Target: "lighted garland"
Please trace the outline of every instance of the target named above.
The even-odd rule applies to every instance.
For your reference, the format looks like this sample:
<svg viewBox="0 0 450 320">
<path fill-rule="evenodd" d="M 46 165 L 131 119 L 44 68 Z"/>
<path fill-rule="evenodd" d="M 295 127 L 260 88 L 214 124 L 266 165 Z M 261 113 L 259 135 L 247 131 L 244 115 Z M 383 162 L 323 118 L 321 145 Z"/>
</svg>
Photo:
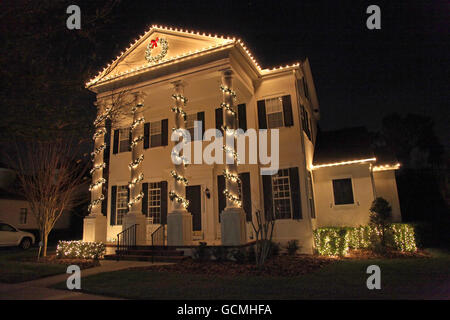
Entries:
<svg viewBox="0 0 450 320">
<path fill-rule="evenodd" d="M 240 196 L 237 196 L 227 189 L 226 188 L 223 192 L 227 199 L 235 203 L 240 207 L 242 204 L 240 198 Z"/>
<path fill-rule="evenodd" d="M 105 183 L 106 183 L 106 179 L 102 177 L 103 178 L 101 178 L 94 183 L 90 184 L 89 189 L 89 191 L 91 191 L 95 188 L 100 186 Z"/>
<path fill-rule="evenodd" d="M 172 157 L 175 157 L 178 161 L 183 163 L 184 167 L 187 167 L 189 163 L 189 162 L 188 158 L 184 157 L 185 156 L 180 156 L 176 151 L 172 151 Z"/>
<path fill-rule="evenodd" d="M 234 182 L 240 182 L 240 179 L 238 175 L 236 174 L 234 174 L 230 172 L 226 169 L 223 170 L 223 174 L 225 178 L 225 179 L 230 180 Z"/>
<path fill-rule="evenodd" d="M 175 100 L 178 100 L 181 101 L 185 106 L 188 100 L 186 97 L 180 94 L 172 94 L 172 98 Z"/>
<path fill-rule="evenodd" d="M 110 113 L 112 109 L 112 107 L 107 107 L 103 113 L 97 116 L 93 123 L 96 128 L 101 122 L 102 122 L 110 117 Z"/>
<path fill-rule="evenodd" d="M 170 191 L 169 194 L 169 198 L 171 201 L 175 201 L 183 205 L 184 208 L 187 208 L 189 205 L 189 200 L 185 199 L 185 198 L 180 196 L 173 191 Z"/>
<path fill-rule="evenodd" d="M 130 128 L 132 129 L 130 130 L 134 130 L 139 124 L 144 123 L 145 120 L 144 117 L 141 117 L 137 119 L 133 121 L 133 122 Z"/>
<path fill-rule="evenodd" d="M 142 153 L 138 158 L 130 162 L 128 166 L 129 166 L 130 169 L 135 168 L 144 160 L 144 156 Z"/>
<path fill-rule="evenodd" d="M 144 136 L 142 135 L 139 136 L 133 139 L 130 145 L 130 148 L 133 149 L 138 143 L 139 142 L 144 140 Z"/>
<path fill-rule="evenodd" d="M 171 109 L 171 111 L 182 115 L 184 120 L 186 120 L 186 116 L 187 116 L 185 112 L 184 112 L 182 108 L 175 106 L 174 105 Z"/>
<path fill-rule="evenodd" d="M 104 128 L 100 128 L 99 130 L 95 132 L 92 138 L 94 140 L 95 140 L 99 137 L 105 134 L 106 134 L 106 129 Z"/>
<path fill-rule="evenodd" d="M 188 185 L 188 179 L 180 175 L 174 170 L 173 170 L 170 172 L 173 178 L 178 182 L 180 182 L 184 184 L 184 185 Z"/>
<path fill-rule="evenodd" d="M 145 194 L 141 191 L 134 199 L 130 199 L 130 201 L 128 203 L 128 207 L 131 209 L 132 206 L 137 203 L 143 199 L 144 195 Z"/>
<path fill-rule="evenodd" d="M 135 185 L 140 182 L 143 181 L 144 177 L 144 174 L 143 173 L 139 173 L 141 174 L 137 177 L 133 179 L 129 182 L 129 188 L 131 189 Z"/>
<path fill-rule="evenodd" d="M 223 93 L 225 93 L 229 95 L 232 95 L 233 99 L 236 99 L 236 95 L 235 91 L 231 90 L 231 89 L 226 87 L 222 85 L 221 84 L 220 89 L 221 89 Z"/>
<path fill-rule="evenodd" d="M 154 63 L 158 62 L 165 57 L 168 51 L 168 42 L 166 39 L 162 38 L 158 38 L 155 40 L 151 40 L 148 44 L 145 52 L 145 56 L 146 60 L 150 63 Z M 155 47 L 157 47 L 158 43 L 161 47 L 161 51 L 158 55 L 152 56 L 152 52 Z"/>
<path fill-rule="evenodd" d="M 228 112 L 229 112 L 234 116 L 236 115 L 236 111 L 234 110 L 233 109 L 231 105 L 227 103 L 223 102 L 219 105 Z"/>
<path fill-rule="evenodd" d="M 103 144 L 96 148 L 95 148 L 93 152 L 91 152 L 91 156 L 94 157 L 104 150 L 106 149 L 106 145 L 103 142 Z"/>
<path fill-rule="evenodd" d="M 104 169 L 106 167 L 106 163 L 104 162 L 100 163 L 102 164 L 94 165 L 93 167 L 90 171 L 91 176 L 96 170 Z"/>
<path fill-rule="evenodd" d="M 100 204 L 105 198 L 103 194 L 100 194 L 102 195 L 98 198 L 93 200 L 88 207 L 88 211 L 91 212 L 92 208 Z"/>
<path fill-rule="evenodd" d="M 239 159 L 238 154 L 234 149 L 229 147 L 225 145 L 224 145 L 222 149 L 227 153 L 232 154 L 232 155 L 234 159 L 235 161 L 236 159 L 237 163 L 239 163 Z"/>
</svg>

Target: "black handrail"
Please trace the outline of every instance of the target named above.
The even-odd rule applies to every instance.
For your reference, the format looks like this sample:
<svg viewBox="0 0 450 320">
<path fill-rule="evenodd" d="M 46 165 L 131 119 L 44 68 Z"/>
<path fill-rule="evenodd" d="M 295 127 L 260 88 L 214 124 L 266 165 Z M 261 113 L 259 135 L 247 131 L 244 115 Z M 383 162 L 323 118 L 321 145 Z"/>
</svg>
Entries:
<svg viewBox="0 0 450 320">
<path fill-rule="evenodd" d="M 135 224 L 124 230 L 117 235 L 117 249 L 116 254 L 120 255 L 121 254 L 130 249 L 136 247 L 136 231 L 138 224 Z"/>
<path fill-rule="evenodd" d="M 153 247 L 156 245 L 164 246 L 165 244 L 165 226 L 166 225 L 162 224 L 151 234 L 152 241 L 152 245 Z"/>
</svg>

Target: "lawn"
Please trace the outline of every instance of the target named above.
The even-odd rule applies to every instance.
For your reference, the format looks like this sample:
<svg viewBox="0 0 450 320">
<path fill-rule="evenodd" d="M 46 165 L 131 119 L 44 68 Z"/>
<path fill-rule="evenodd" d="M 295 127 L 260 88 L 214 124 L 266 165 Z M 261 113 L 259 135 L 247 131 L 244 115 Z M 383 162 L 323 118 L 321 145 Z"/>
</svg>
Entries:
<svg viewBox="0 0 450 320">
<path fill-rule="evenodd" d="M 404 258 L 388 259 L 340 260 L 326 266 L 318 271 L 297 277 L 221 276 L 182 274 L 135 269 L 100 274 L 87 277 L 82 279 L 82 290 L 86 292 L 104 295 L 135 299 L 319 299 L 405 299 L 450 298 L 450 254 L 438 251 L 430 251 L 432 258 Z M 381 290 L 368 290 L 366 286 L 366 267 L 373 264 L 380 266 L 381 270 Z M 58 284 L 56 288 L 65 288 L 65 284 Z"/>
<path fill-rule="evenodd" d="M 66 273 L 66 266 L 62 265 L 45 263 L 38 263 L 30 261 L 23 261 L 37 257 L 38 248 L 31 248 L 25 251 L 18 249 L 1 248 L 0 253 L 0 282 L 7 283 L 14 283 L 32 280 L 57 274 Z M 49 251 L 55 250 L 55 248 L 48 248 Z"/>
</svg>

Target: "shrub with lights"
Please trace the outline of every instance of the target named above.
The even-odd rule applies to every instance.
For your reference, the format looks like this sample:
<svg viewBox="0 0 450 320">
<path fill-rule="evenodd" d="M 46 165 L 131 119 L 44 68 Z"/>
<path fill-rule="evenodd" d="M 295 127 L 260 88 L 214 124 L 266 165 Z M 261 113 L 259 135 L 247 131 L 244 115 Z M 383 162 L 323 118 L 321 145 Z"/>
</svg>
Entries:
<svg viewBox="0 0 450 320">
<path fill-rule="evenodd" d="M 59 241 L 57 245 L 56 254 L 56 258 L 68 258 L 91 259 L 95 259 L 95 260 L 103 258 L 106 251 L 106 244 L 99 242 L 94 242 L 72 241 Z"/>
<path fill-rule="evenodd" d="M 349 249 L 366 249 L 373 248 L 374 244 L 380 236 L 381 231 L 371 225 L 366 226 L 352 227 L 325 227 L 314 230 L 314 239 L 316 250 L 320 255 L 335 256 L 342 256 L 348 253 Z M 415 252 L 417 248 L 414 229 L 412 225 L 403 223 L 392 223 L 387 227 L 388 231 L 392 236 L 387 238 L 388 241 L 387 246 L 395 250 L 403 252 Z"/>
</svg>

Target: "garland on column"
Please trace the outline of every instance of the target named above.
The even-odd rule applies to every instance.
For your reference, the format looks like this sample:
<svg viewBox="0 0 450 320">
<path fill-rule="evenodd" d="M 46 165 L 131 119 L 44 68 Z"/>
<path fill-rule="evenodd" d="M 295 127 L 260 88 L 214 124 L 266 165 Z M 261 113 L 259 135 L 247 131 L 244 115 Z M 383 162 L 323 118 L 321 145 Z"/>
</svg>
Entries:
<svg viewBox="0 0 450 320">
<path fill-rule="evenodd" d="M 188 100 L 187 98 L 180 94 L 173 94 L 172 97 L 175 101 L 176 105 L 171 107 L 171 111 L 182 116 L 184 121 L 186 121 L 186 113 L 183 108 L 186 104 Z M 176 193 L 173 189 L 169 193 L 169 198 L 171 201 L 175 201 L 181 204 L 186 209 L 189 205 L 189 201 L 185 198 Z M 175 183 L 183 183 L 184 185 L 188 185 L 188 179 L 182 176 L 174 170 L 172 170 L 171 174 L 175 181 Z M 181 160 L 185 168 L 187 164 L 187 160 L 184 156 L 180 156 L 178 152 L 172 151 L 172 156 L 177 158 L 180 162 Z M 172 130 L 177 132 L 181 136 L 183 135 L 183 131 L 178 128 L 172 128 Z"/>
<path fill-rule="evenodd" d="M 226 198 L 231 201 L 235 203 L 240 207 L 242 206 L 240 189 L 238 186 L 238 195 L 233 194 L 231 191 L 226 188 L 223 192 Z M 223 169 L 223 175 L 225 179 L 237 183 L 241 181 L 238 175 L 232 173 L 227 169 Z M 226 102 L 222 102 L 221 105 L 222 109 L 229 113 L 234 117 L 236 122 L 237 113 L 234 109 L 233 106 Z M 237 152 L 232 148 L 224 144 L 222 149 L 228 154 L 231 154 L 236 162 L 236 164 L 239 164 L 239 157 Z M 222 92 L 228 95 L 232 95 L 233 100 L 236 100 L 236 93 L 231 89 L 221 85 L 220 88 Z M 237 135 L 237 131 L 233 128 L 230 128 L 225 125 L 222 125 L 222 130 L 228 135 L 234 135 L 234 139 Z"/>
<path fill-rule="evenodd" d="M 144 158 L 144 154 L 142 152 L 138 157 L 130 162 L 128 166 L 130 170 L 134 170 L 143 162 Z M 138 203 L 144 198 L 144 193 L 141 191 L 137 196 L 129 200 L 128 204 L 128 208 L 131 209 L 133 205 Z M 138 183 L 145 178 L 142 172 L 137 176 L 139 177 L 134 178 L 129 182 L 128 186 L 131 194 L 131 189 Z M 143 116 L 134 120 L 130 127 L 132 133 L 139 125 L 145 122 L 145 120 Z M 142 134 L 132 139 L 130 146 L 131 150 L 132 150 L 136 147 L 138 143 L 144 140 L 144 136 Z M 139 109 L 143 108 L 143 103 L 138 103 L 138 104 L 132 107 L 131 112 L 134 115 Z"/>
<path fill-rule="evenodd" d="M 104 121 L 110 117 L 110 113 L 113 107 L 107 107 L 103 113 L 97 116 L 93 123 L 94 127 L 96 127 Z M 100 146 L 96 147 L 92 153 L 91 151 L 92 162 L 95 162 L 97 156 L 106 149 L 106 145 L 104 141 Z M 91 183 L 89 187 L 89 192 L 102 186 L 106 182 L 105 178 L 101 177 L 96 181 Z M 89 212 L 96 206 L 100 204 L 105 198 L 102 193 L 99 198 L 92 200 L 88 207 Z M 92 138 L 95 142 L 97 138 L 103 137 L 106 133 L 106 129 L 103 127 L 95 131 Z M 103 160 L 101 163 L 94 165 L 90 172 L 91 176 L 98 170 L 103 170 L 106 166 L 106 164 Z"/>
</svg>

